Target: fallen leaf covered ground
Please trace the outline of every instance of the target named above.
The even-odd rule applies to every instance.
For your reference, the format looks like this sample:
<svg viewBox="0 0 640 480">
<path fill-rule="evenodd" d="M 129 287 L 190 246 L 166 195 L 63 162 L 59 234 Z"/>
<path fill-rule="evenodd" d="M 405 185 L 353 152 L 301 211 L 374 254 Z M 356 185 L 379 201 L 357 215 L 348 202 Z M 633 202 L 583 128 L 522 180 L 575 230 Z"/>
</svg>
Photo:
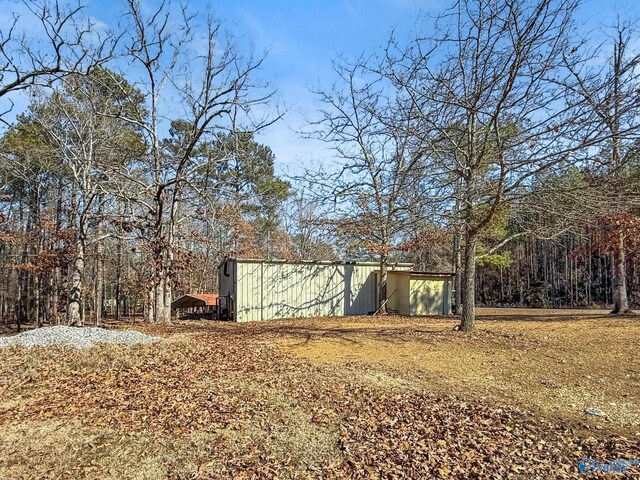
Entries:
<svg viewBox="0 0 640 480">
<path fill-rule="evenodd" d="M 7 348 L 0 350 L 0 478 L 515 478 L 581 478 L 577 463 L 586 456 L 597 460 L 640 459 L 640 363 L 637 356 L 640 320 L 589 315 L 534 316 L 487 312 L 472 335 L 453 332 L 451 319 L 385 317 L 379 318 L 312 319 L 242 324 L 191 321 L 166 326 L 118 325 L 165 337 L 159 344 L 130 346 L 104 345 L 85 350 Z M 606 418 L 589 417 L 582 412 L 587 407 L 597 407 L 608 413 Z M 631 467 L 628 474 L 640 476 L 640 467 Z"/>
</svg>

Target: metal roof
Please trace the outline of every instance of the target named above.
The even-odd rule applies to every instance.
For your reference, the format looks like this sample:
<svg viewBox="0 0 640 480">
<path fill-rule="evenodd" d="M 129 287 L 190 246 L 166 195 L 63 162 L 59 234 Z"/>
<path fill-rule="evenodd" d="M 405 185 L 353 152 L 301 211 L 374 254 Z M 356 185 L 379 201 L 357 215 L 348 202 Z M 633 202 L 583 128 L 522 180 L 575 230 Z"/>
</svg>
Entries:
<svg viewBox="0 0 640 480">
<path fill-rule="evenodd" d="M 422 271 L 411 271 L 410 273 L 413 275 L 435 276 L 455 276 L 455 273 L 451 272 L 442 272 Z"/>
<path fill-rule="evenodd" d="M 218 295 L 216 294 L 186 294 L 172 302 L 171 309 L 182 308 L 200 307 L 211 306 L 215 306 Z"/>
<path fill-rule="evenodd" d="M 388 274 L 400 275 L 423 276 L 428 277 L 426 276 L 437 277 L 452 277 L 456 275 L 451 272 L 439 272 L 417 271 L 408 271 L 388 270 Z M 380 274 L 380 270 L 376 270 L 376 274 Z"/>
<path fill-rule="evenodd" d="M 240 258 L 233 257 L 229 257 L 222 261 L 221 266 L 228 260 L 235 261 L 241 263 L 262 263 L 285 264 L 293 264 L 326 265 L 351 265 L 374 266 L 380 265 L 380 262 L 360 261 L 340 261 L 320 260 L 316 261 L 273 259 Z M 395 266 L 408 267 L 413 266 L 413 263 L 401 262 L 391 262 L 387 265 L 391 267 Z"/>
</svg>

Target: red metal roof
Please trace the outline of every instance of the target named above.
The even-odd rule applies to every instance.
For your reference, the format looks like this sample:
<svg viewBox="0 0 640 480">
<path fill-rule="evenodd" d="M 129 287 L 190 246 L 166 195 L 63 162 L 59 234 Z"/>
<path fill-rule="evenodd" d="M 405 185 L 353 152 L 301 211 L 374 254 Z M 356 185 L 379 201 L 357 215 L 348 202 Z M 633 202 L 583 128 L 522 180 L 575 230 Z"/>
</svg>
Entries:
<svg viewBox="0 0 640 480">
<path fill-rule="evenodd" d="M 207 306 L 211 306 L 216 304 L 216 299 L 217 301 L 218 295 L 216 294 L 189 294 L 186 296 L 188 296 L 201 300 L 205 301 Z"/>
<path fill-rule="evenodd" d="M 171 307 L 172 309 L 181 308 L 197 307 L 212 306 L 216 305 L 216 301 L 219 295 L 216 294 L 186 294 L 172 302 Z"/>
</svg>

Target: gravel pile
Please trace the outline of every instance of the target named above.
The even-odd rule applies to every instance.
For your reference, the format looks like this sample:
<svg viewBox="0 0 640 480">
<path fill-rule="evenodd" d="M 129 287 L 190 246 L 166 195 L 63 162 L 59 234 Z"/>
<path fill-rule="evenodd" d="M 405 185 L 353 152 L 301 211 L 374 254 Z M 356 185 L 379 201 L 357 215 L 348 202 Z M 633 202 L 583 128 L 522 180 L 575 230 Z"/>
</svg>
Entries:
<svg viewBox="0 0 640 480">
<path fill-rule="evenodd" d="M 137 331 L 129 331 L 109 330 L 97 327 L 85 327 L 51 326 L 52 327 L 39 328 L 24 332 L 15 336 L 0 338 L 0 347 L 15 345 L 23 346 L 29 348 L 40 346 L 61 345 L 73 348 L 88 348 L 97 343 L 127 344 L 128 345 L 158 342 L 162 338 L 149 336 Z"/>
</svg>

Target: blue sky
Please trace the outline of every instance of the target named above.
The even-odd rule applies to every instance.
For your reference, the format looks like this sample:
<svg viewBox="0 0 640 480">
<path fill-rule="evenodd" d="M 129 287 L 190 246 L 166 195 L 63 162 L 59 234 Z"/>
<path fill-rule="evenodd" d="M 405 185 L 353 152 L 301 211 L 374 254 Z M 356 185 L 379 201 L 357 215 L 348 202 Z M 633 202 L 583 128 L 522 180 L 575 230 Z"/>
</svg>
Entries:
<svg viewBox="0 0 640 480">
<path fill-rule="evenodd" d="M 260 139 L 274 150 L 277 160 L 277 168 L 281 173 L 300 173 L 299 164 L 309 165 L 328 160 L 332 153 L 323 143 L 301 138 L 297 132 L 305 126 L 306 119 L 313 117 L 318 105 L 315 97 L 308 89 L 319 86 L 327 88 L 333 83 L 332 62 L 337 56 L 355 57 L 364 52 L 371 52 L 374 47 L 384 45 L 392 29 L 397 29 L 400 35 L 408 35 L 421 11 L 441 9 L 444 0 L 393 0 L 267 1 L 246 0 L 242 1 L 218 1 L 212 3 L 215 12 L 231 26 L 246 32 L 252 39 L 258 52 L 265 50 L 269 52 L 261 74 L 266 79 L 272 81 L 287 112 L 284 119 L 260 135 Z"/>
<path fill-rule="evenodd" d="M 279 170 L 284 173 L 295 173 L 299 164 L 313 164 L 330 159 L 331 153 L 324 144 L 302 139 L 295 131 L 304 127 L 305 118 L 312 117 L 317 107 L 316 99 L 308 88 L 320 85 L 328 88 L 332 82 L 332 60 L 339 55 L 354 57 L 384 45 L 393 29 L 400 38 L 408 38 L 413 31 L 422 27 L 419 21 L 421 12 L 438 14 L 450 3 L 445 0 L 316 0 L 245 1 L 218 1 L 211 4 L 220 16 L 252 37 L 258 50 L 270 49 L 262 74 L 265 78 L 272 79 L 287 107 L 287 116 L 261 136 L 261 140 L 272 148 L 276 154 Z M 578 11 L 578 21 L 584 24 L 585 32 L 613 23 L 615 10 L 636 16 L 640 14 L 640 4 L 627 0 L 586 0 Z"/>
<path fill-rule="evenodd" d="M 259 75 L 277 89 L 280 102 L 286 106 L 285 118 L 259 135 L 259 140 L 272 148 L 277 157 L 277 170 L 281 173 L 301 173 L 300 165 L 314 165 L 320 162 L 331 161 L 331 151 L 321 142 L 302 139 L 297 132 L 305 127 L 305 119 L 313 117 L 318 107 L 315 96 L 308 89 L 319 86 L 329 88 L 333 82 L 332 61 L 339 55 L 350 58 L 384 45 L 393 28 L 400 39 L 409 37 L 410 33 L 424 26 L 417 22 L 421 12 L 436 13 L 442 11 L 449 2 L 445 0 L 257 0 L 190 0 L 189 7 L 194 11 L 206 12 L 208 4 L 229 29 L 244 40 L 250 38 L 255 46 L 256 53 L 269 52 Z M 600 26 L 613 23 L 615 10 L 637 17 L 640 16 L 640 6 L 632 0 L 585 0 L 579 10 L 578 21 L 584 23 L 585 30 L 597 30 Z M 124 6 L 117 0 L 88 0 L 90 14 L 98 21 L 111 25 L 118 23 L 118 13 Z M 155 4 L 156 0 L 142 0 L 147 4 Z M 16 106 L 22 105 L 26 102 L 17 102 Z"/>
<path fill-rule="evenodd" d="M 284 119 L 260 135 L 261 141 L 270 146 L 276 154 L 278 170 L 283 173 L 300 173 L 299 164 L 311 166 L 319 162 L 330 161 L 331 153 L 324 144 L 300 138 L 296 131 L 304 128 L 306 118 L 313 117 L 318 105 L 309 88 L 319 86 L 327 88 L 333 83 L 332 62 L 338 55 L 354 58 L 363 52 L 371 52 L 385 43 L 394 29 L 399 38 L 408 38 L 413 31 L 422 27 L 418 20 L 422 12 L 437 14 L 450 3 L 445 0 L 251 0 L 219 1 L 210 2 L 214 10 L 229 26 L 251 36 L 257 51 L 270 50 L 260 75 L 273 82 L 288 111 Z M 578 21 L 584 24 L 585 30 L 598 29 L 601 25 L 613 23 L 615 10 L 640 16 L 640 4 L 629 0 L 585 0 L 579 10 Z M 206 6 L 207 1 L 197 0 L 190 4 Z"/>
</svg>

